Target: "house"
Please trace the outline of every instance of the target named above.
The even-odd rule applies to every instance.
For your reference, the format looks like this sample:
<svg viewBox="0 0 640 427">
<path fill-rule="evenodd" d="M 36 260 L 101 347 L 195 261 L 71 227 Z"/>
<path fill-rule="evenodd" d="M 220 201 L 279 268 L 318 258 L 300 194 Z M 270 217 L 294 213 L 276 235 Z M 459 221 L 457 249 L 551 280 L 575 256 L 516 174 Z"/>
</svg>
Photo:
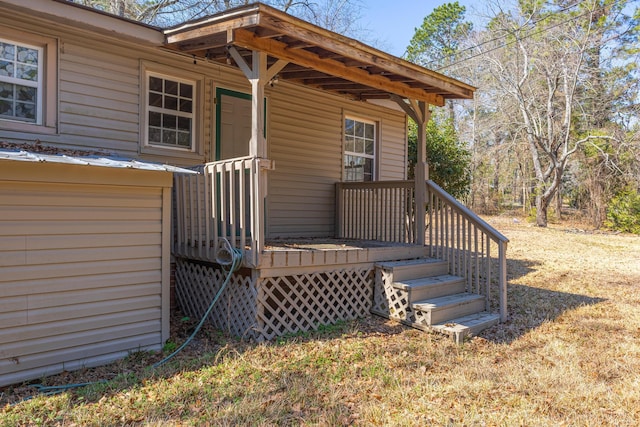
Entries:
<svg viewBox="0 0 640 427">
<path fill-rule="evenodd" d="M 216 326 L 240 336 L 261 340 L 375 313 L 424 329 L 439 329 L 460 339 L 506 318 L 506 238 L 429 180 L 423 142 L 420 146 L 415 180 L 407 180 L 407 116 L 423 125 L 429 120 L 429 106 L 442 106 L 446 99 L 470 99 L 475 88 L 258 3 L 163 30 L 59 0 L 0 0 L 0 141 L 22 151 L 0 150 L 0 385 L 107 362 L 139 349 L 160 349 L 168 336 L 169 282 L 174 274 L 177 303 L 189 316 L 201 317 L 227 274 L 218 257 L 221 240 L 243 254 L 242 268 L 234 273 L 210 319 Z M 59 155 L 39 154 L 42 146 Z"/>
</svg>

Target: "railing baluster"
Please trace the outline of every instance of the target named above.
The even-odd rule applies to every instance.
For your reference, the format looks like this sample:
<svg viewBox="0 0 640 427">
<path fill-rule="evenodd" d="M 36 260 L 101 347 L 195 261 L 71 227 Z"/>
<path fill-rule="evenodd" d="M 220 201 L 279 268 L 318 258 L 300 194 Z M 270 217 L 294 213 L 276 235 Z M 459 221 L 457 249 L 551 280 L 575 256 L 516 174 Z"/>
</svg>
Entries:
<svg viewBox="0 0 640 427">
<path fill-rule="evenodd" d="M 474 279 L 475 283 L 474 285 L 476 292 L 476 293 L 480 294 L 481 292 L 479 281 L 480 275 L 479 264 L 478 241 L 478 228 L 474 226 L 474 242 L 475 246 L 474 250 L 475 256 L 475 270 Z"/>
<path fill-rule="evenodd" d="M 473 254 L 472 251 L 472 223 L 469 221 L 467 221 L 467 249 L 465 255 L 466 277 L 467 275 L 468 287 L 471 292 L 475 293 L 473 289 L 472 259 Z"/>
<path fill-rule="evenodd" d="M 491 280 L 491 241 L 488 237 L 486 240 L 486 281 L 485 285 L 486 303 L 488 310 L 490 309 L 490 303 L 489 303 L 491 295 L 490 296 Z"/>
<path fill-rule="evenodd" d="M 239 208 L 239 216 L 238 220 L 239 230 L 239 238 L 240 240 L 239 247 L 241 250 L 245 250 L 246 242 L 246 200 L 247 196 L 246 191 L 246 179 L 245 172 L 246 168 L 245 161 L 242 161 L 236 168 L 239 174 L 238 180 L 239 194 L 238 204 Z"/>
<path fill-rule="evenodd" d="M 202 197 L 201 188 L 201 183 L 202 179 L 201 175 L 195 175 L 195 188 L 196 196 L 195 201 L 196 227 L 196 238 L 193 244 L 197 245 L 197 252 L 200 257 L 202 257 L 203 248 L 202 241 L 202 230 L 203 226 L 202 219 L 202 210 L 201 201 Z"/>
<path fill-rule="evenodd" d="M 190 245 L 193 249 L 196 245 L 195 238 L 195 232 L 196 234 L 195 226 L 194 213 L 195 207 L 194 198 L 193 183 L 194 177 L 189 175 L 188 180 L 189 202 L 189 206 L 188 213 L 189 211 L 190 241 Z"/>
<path fill-rule="evenodd" d="M 174 189 L 176 196 L 176 205 L 175 209 L 177 218 L 175 227 L 177 231 L 177 242 L 176 246 L 178 251 L 183 251 L 186 245 L 186 236 L 183 227 L 186 222 L 185 219 L 185 214 L 186 204 L 184 201 L 184 182 L 185 176 L 180 174 L 175 174 L 175 182 Z"/>
<path fill-rule="evenodd" d="M 491 287 L 493 282 L 492 273 L 491 244 L 495 242 L 498 246 L 497 259 L 498 263 L 497 278 L 501 321 L 505 321 L 507 317 L 507 302 L 506 249 L 508 240 L 493 228 L 431 181 L 426 181 L 429 207 L 429 225 L 431 229 L 428 236 L 432 256 L 436 256 L 449 262 L 451 273 L 465 277 L 465 285 L 469 291 L 480 294 L 484 293 L 488 311 L 490 309 Z"/>
<path fill-rule="evenodd" d="M 213 233 L 213 242 L 212 249 L 211 253 L 215 256 L 215 251 L 219 236 L 219 226 L 220 222 L 218 201 L 220 189 L 218 184 L 216 168 L 208 167 L 207 166 L 206 170 L 208 174 L 208 179 L 210 183 L 210 187 L 212 192 L 211 201 L 211 213 Z"/>
</svg>

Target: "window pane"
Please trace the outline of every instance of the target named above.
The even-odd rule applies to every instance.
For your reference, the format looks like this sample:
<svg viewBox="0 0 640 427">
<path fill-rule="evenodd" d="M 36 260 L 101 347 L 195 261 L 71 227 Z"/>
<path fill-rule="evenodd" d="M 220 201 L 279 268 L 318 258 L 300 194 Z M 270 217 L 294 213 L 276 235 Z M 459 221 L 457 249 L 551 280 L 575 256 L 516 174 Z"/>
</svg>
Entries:
<svg viewBox="0 0 640 427">
<path fill-rule="evenodd" d="M 178 82 L 173 81 L 169 80 L 165 80 L 165 88 L 164 92 L 167 94 L 176 95 L 178 94 Z"/>
<path fill-rule="evenodd" d="M 162 143 L 170 145 L 175 145 L 177 144 L 176 135 L 177 132 L 175 130 L 171 130 L 163 129 L 162 134 Z"/>
<path fill-rule="evenodd" d="M 177 111 L 178 99 L 175 97 L 169 96 L 165 96 L 165 101 L 164 108 L 167 109 Z"/>
<path fill-rule="evenodd" d="M 374 125 L 372 124 L 365 124 L 365 138 L 373 140 L 374 138 Z"/>
<path fill-rule="evenodd" d="M 152 112 L 150 110 L 149 115 L 149 125 L 152 126 L 161 127 L 162 119 L 162 113 Z"/>
<path fill-rule="evenodd" d="M 157 92 L 162 92 L 163 90 L 163 82 L 161 78 L 154 77 L 150 77 L 149 80 L 149 90 Z"/>
<path fill-rule="evenodd" d="M 32 122 L 35 122 L 36 116 L 36 107 L 35 103 L 27 103 L 17 102 L 16 105 L 15 117 L 21 119 Z"/>
<path fill-rule="evenodd" d="M 0 60 L 0 76 L 4 76 L 13 77 L 15 73 L 14 72 L 14 63 L 8 61 Z"/>
<path fill-rule="evenodd" d="M 149 142 L 161 143 L 161 130 L 157 128 L 150 127 L 149 129 L 149 133 L 148 138 L 149 138 Z"/>
<path fill-rule="evenodd" d="M 192 99 L 193 97 L 193 89 L 192 85 L 183 83 L 181 83 L 180 86 L 180 96 L 186 98 Z"/>
<path fill-rule="evenodd" d="M 364 163 L 364 159 L 357 156 L 345 155 L 345 181 L 362 181 L 364 178 L 364 168 L 363 170 Z"/>
<path fill-rule="evenodd" d="M 186 147 L 190 147 L 191 145 L 191 137 L 190 133 L 184 132 L 178 132 L 177 137 L 178 135 L 178 145 L 181 146 Z"/>
<path fill-rule="evenodd" d="M 368 158 L 366 158 L 362 160 L 364 160 L 363 171 L 363 180 L 366 181 L 372 181 L 373 177 L 373 160 Z"/>
<path fill-rule="evenodd" d="M 4 82 L 0 82 L 0 98 L 13 100 L 14 96 L 14 85 L 9 83 Z"/>
<path fill-rule="evenodd" d="M 6 43 L 0 42 L 0 59 L 11 60 L 12 62 L 15 58 L 15 45 Z"/>
<path fill-rule="evenodd" d="M 28 87 L 19 85 L 16 85 L 17 93 L 17 99 L 21 101 L 26 101 L 30 102 L 35 103 L 37 99 L 37 89 L 32 87 Z"/>
<path fill-rule="evenodd" d="M 172 115 L 167 114 L 163 114 L 162 126 L 165 128 L 174 129 L 176 129 L 177 117 Z"/>
<path fill-rule="evenodd" d="M 178 130 L 189 132 L 191 131 L 191 119 L 189 118 L 182 117 L 178 117 L 178 127 L 177 125 Z"/>
<path fill-rule="evenodd" d="M 38 81 L 38 67 L 29 65 L 21 64 L 17 64 L 16 71 L 16 77 L 20 79 L 32 81 Z"/>
<path fill-rule="evenodd" d="M 374 155 L 374 141 L 372 140 L 366 140 L 365 143 L 365 154 L 372 155 Z"/>
<path fill-rule="evenodd" d="M 27 64 L 36 65 L 38 64 L 38 51 L 34 49 L 29 48 L 20 46 L 18 46 L 17 53 L 17 61 Z"/>
<path fill-rule="evenodd" d="M 8 116 L 12 117 L 14 116 L 13 109 L 13 103 L 9 101 L 4 100 L 0 100 L 0 116 Z"/>
<path fill-rule="evenodd" d="M 180 102 L 180 111 L 185 112 L 191 113 L 192 111 L 192 101 L 183 99 L 181 99 Z"/>
<path fill-rule="evenodd" d="M 364 153 L 364 140 L 361 138 L 355 138 L 355 147 L 353 151 L 357 153 Z"/>
<path fill-rule="evenodd" d="M 354 146 L 355 148 L 354 142 L 354 138 L 351 136 L 345 136 L 345 151 L 352 152 L 354 151 Z"/>
<path fill-rule="evenodd" d="M 354 132 L 355 136 L 358 136 L 363 137 L 364 135 L 364 123 L 360 122 L 356 122 L 355 124 L 355 128 Z"/>
<path fill-rule="evenodd" d="M 354 121 L 350 119 L 346 119 L 345 122 L 345 135 L 353 135 L 354 133 Z"/>
<path fill-rule="evenodd" d="M 158 107 L 162 108 L 162 96 L 161 94 L 153 93 L 149 93 L 149 105 L 151 106 Z"/>
</svg>

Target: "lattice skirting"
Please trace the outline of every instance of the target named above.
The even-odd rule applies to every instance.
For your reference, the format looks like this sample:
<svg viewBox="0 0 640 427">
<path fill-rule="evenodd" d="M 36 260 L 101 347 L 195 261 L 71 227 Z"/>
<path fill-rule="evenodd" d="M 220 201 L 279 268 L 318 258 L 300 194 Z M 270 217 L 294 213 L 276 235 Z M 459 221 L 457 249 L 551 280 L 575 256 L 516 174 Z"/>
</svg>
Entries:
<svg viewBox="0 0 640 427">
<path fill-rule="evenodd" d="M 395 320 L 411 322 L 415 322 L 415 316 L 409 304 L 409 292 L 393 287 L 392 282 L 392 274 L 381 268 L 376 268 L 375 272 L 374 291 L 374 298 L 372 312 Z"/>
<path fill-rule="evenodd" d="M 257 325 L 257 290 L 250 277 L 234 273 L 211 313 L 208 320 L 216 327 L 231 334 L 243 337 L 258 338 L 259 327 Z M 203 316 L 227 275 L 217 265 L 186 260 L 178 259 L 176 265 L 176 294 L 178 305 L 185 314 L 194 318 L 199 319 Z"/>
<path fill-rule="evenodd" d="M 260 341 L 272 339 L 279 336 L 316 329 L 321 325 L 368 316 L 372 307 L 373 297 L 373 268 L 358 268 L 333 271 L 257 279 L 253 281 L 250 276 L 234 274 L 208 319 L 214 326 L 235 335 Z M 226 276 L 217 265 L 188 260 L 178 259 L 176 265 L 176 295 L 178 304 L 185 314 L 199 319 L 205 312 Z"/>
</svg>

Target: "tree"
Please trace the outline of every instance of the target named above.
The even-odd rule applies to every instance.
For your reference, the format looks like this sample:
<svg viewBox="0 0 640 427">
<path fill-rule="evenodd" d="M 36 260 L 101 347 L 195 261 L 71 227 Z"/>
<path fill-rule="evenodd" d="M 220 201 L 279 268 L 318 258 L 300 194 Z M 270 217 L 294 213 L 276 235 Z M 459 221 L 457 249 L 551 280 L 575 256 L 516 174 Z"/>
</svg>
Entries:
<svg viewBox="0 0 640 427">
<path fill-rule="evenodd" d="M 439 69 L 447 66 L 445 73 L 454 77 L 462 77 L 456 74 L 456 68 L 451 66 L 455 61 L 462 43 L 468 39 L 473 27 L 472 23 L 464 20 L 466 8 L 457 2 L 447 3 L 435 8 L 430 14 L 425 17 L 421 26 L 416 29 L 405 54 L 407 60 L 431 69 Z M 451 101 L 447 101 L 451 120 L 455 121 L 455 104 Z"/>
<path fill-rule="evenodd" d="M 582 3 L 580 10 L 565 11 L 539 1 L 523 1 L 517 10 L 500 14 L 490 23 L 491 37 L 495 40 L 503 39 L 515 49 L 489 49 L 487 44 L 484 57 L 489 63 L 496 85 L 508 100 L 514 104 L 519 114 L 512 118 L 511 126 L 520 133 L 529 148 L 535 178 L 536 224 L 546 227 L 550 203 L 562 184 L 565 171 L 571 159 L 581 146 L 592 141 L 610 138 L 610 136 L 575 132 L 576 124 L 587 120 L 584 104 L 585 99 L 580 97 L 582 87 L 587 86 L 586 59 L 588 50 L 592 48 L 595 42 L 593 21 L 598 6 L 592 1 Z"/>
<path fill-rule="evenodd" d="M 456 1 L 452 3 L 446 3 L 435 8 L 432 13 L 425 17 L 421 26 L 417 28 L 407 48 L 406 59 L 412 62 L 434 69 L 449 65 L 455 61 L 460 46 L 468 37 L 473 27 L 472 23 L 464 20 L 466 8 Z"/>
<path fill-rule="evenodd" d="M 154 25 L 165 27 L 195 19 L 229 9 L 254 3 L 254 0 L 76 0 L 78 3 L 124 17 Z M 267 4 L 330 30 L 343 34 L 353 35 L 357 34 L 362 30 L 357 26 L 360 17 L 361 4 L 360 0 L 264 0 L 263 3 Z"/>
<path fill-rule="evenodd" d="M 469 191 L 471 180 L 470 170 L 471 154 L 467 148 L 460 142 L 451 118 L 446 119 L 436 116 L 426 124 L 426 151 L 429 164 L 429 178 L 435 182 L 453 196 L 460 199 L 467 195 Z M 409 176 L 413 178 L 413 171 L 417 158 L 417 125 L 410 120 L 409 129 L 409 146 L 408 150 L 409 168 Z"/>
</svg>

